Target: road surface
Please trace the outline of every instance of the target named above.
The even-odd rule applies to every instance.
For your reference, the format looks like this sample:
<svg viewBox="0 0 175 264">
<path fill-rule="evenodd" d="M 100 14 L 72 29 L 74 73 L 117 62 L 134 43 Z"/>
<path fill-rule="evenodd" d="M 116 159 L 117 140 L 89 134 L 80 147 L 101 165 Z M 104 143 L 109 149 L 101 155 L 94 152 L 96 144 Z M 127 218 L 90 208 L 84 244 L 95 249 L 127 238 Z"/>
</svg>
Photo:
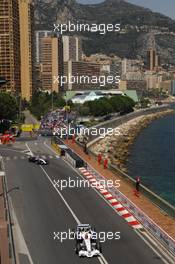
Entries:
<svg viewBox="0 0 175 264">
<path fill-rule="evenodd" d="M 98 263 L 121 264 L 162 264 L 163 262 L 159 256 L 155 254 L 133 229 L 119 216 L 116 213 L 94 189 L 90 188 L 66 188 L 62 191 L 55 189 L 51 182 L 55 180 L 68 180 L 70 178 L 78 181 L 83 178 L 75 171 L 63 160 L 44 144 L 44 138 L 38 140 L 21 143 L 24 146 L 20 148 L 0 146 L 0 152 L 3 157 L 7 176 L 8 188 L 19 186 L 20 190 L 12 193 L 11 194 L 14 209 L 26 243 L 34 264 L 70 264 L 89 263 L 94 264 Z M 68 239 L 61 243 L 58 239 L 54 239 L 54 232 L 66 232 L 75 228 L 77 221 L 90 224 L 95 227 L 98 231 L 106 233 L 110 231 L 114 233 L 119 231 L 121 238 L 118 240 L 108 240 L 102 244 L 103 257 L 90 259 L 84 258 L 79 258 L 74 251 L 75 244 L 73 240 Z M 29 163 L 27 159 L 30 150 L 36 155 L 44 155 L 49 159 L 50 165 L 42 167 L 32 163 Z M 26 264 L 30 263 L 27 259 L 21 264 Z"/>
</svg>

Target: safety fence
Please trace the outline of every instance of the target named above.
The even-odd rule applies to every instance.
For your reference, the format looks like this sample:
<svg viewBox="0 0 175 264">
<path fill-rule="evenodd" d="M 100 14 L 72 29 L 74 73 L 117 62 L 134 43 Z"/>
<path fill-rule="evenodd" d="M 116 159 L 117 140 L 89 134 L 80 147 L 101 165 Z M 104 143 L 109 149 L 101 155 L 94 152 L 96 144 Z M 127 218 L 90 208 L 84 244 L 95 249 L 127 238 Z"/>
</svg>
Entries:
<svg viewBox="0 0 175 264">
<path fill-rule="evenodd" d="M 129 199 L 115 187 L 108 187 L 107 180 L 88 163 L 81 158 L 81 157 L 76 154 L 75 156 L 71 156 L 71 160 L 69 154 L 65 154 L 65 159 L 74 167 L 78 169 L 79 168 L 83 165 L 87 170 L 89 172 L 101 183 L 105 184 L 105 188 L 113 195 L 113 197 L 117 199 L 126 209 L 133 214 L 136 218 L 143 226 L 146 229 L 164 245 L 175 257 L 175 240 L 172 238 L 162 229 L 151 219 Z M 70 151 L 75 154 L 67 145 L 68 150 L 67 148 L 66 152 L 70 154 Z M 78 166 L 75 165 L 78 158 L 78 161 L 79 159 Z M 61 143 L 65 145 L 67 144 Z M 74 160 L 74 162 L 71 161 Z"/>
<path fill-rule="evenodd" d="M 14 241 L 12 225 L 12 221 L 10 207 L 8 195 L 6 177 L 4 169 L 2 157 L 0 155 L 0 186 L 1 192 L 0 197 L 3 201 L 3 207 L 1 201 L 1 210 L 2 208 L 1 214 L 1 218 L 0 237 L 0 263 L 7 264 L 15 264 L 17 263 L 16 258 L 15 248 Z"/>
<path fill-rule="evenodd" d="M 106 188 L 114 197 L 115 198 L 137 218 L 143 226 L 153 234 L 169 251 L 175 255 L 175 240 L 172 238 L 163 230 L 152 220 L 140 209 L 132 202 L 122 193 L 116 188 L 114 187 L 106 187 Z M 94 175 L 97 180 L 98 181 L 102 182 L 106 179 L 103 176 L 88 164 L 87 163 L 86 169 L 93 175 Z M 108 186 L 106 181 L 106 186 Z"/>
</svg>

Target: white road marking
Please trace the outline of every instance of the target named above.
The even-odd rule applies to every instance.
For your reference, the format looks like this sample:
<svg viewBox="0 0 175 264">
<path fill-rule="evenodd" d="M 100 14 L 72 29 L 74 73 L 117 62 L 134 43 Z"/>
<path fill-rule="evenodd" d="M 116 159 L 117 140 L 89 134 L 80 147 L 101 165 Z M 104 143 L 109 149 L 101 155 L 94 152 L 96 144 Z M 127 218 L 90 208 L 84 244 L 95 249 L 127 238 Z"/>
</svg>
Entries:
<svg viewBox="0 0 175 264">
<path fill-rule="evenodd" d="M 158 255 L 165 264 L 174 264 L 174 262 L 170 263 L 172 262 L 167 262 L 158 252 L 157 254 L 157 250 L 152 247 L 149 242 L 146 241 L 146 239 L 144 239 L 144 236 L 143 238 L 135 228 L 134 230 L 139 236 L 148 246 L 151 250 L 153 250 L 154 253 Z M 106 203 L 116 212 L 114 206 L 111 205 L 109 201 L 106 200 L 102 194 L 98 192 L 95 188 L 93 188 L 94 190 Z M 63 161 L 77 173 L 80 177 L 84 179 L 83 175 L 78 172 L 74 167 L 72 167 L 70 163 L 68 163 L 64 158 Z M 155 247 L 159 247 L 158 244 L 157 245 L 155 241 Z M 150 238 L 149 235 L 148 237 Z"/>
<path fill-rule="evenodd" d="M 31 156 L 33 156 L 33 153 L 29 147 L 27 143 L 25 143 L 26 146 Z"/>
<path fill-rule="evenodd" d="M 30 262 L 30 264 L 34 264 L 34 263 L 29 252 L 28 248 L 21 230 L 15 212 L 12 202 L 12 200 L 9 194 L 7 194 L 9 198 L 9 203 L 10 209 L 12 213 L 12 219 L 14 224 L 13 227 L 13 231 L 12 229 L 13 234 L 15 233 L 14 239 L 15 247 L 16 250 L 14 251 L 19 254 L 21 253 L 27 255 Z M 2 156 L 2 162 L 4 171 L 6 171 L 4 162 Z M 8 187 L 7 177 L 5 177 L 5 180 Z M 16 253 L 16 256 L 19 263 L 18 256 Z"/>
<path fill-rule="evenodd" d="M 174 264 L 174 260 L 170 259 L 172 260 L 169 259 L 169 261 L 166 261 L 157 251 L 150 243 L 150 242 L 145 239 L 140 233 L 136 231 L 136 232 L 141 239 L 146 243 L 148 247 L 152 249 L 152 251 L 166 264 Z M 157 247 L 157 245 L 147 234 L 147 238 Z"/>
<path fill-rule="evenodd" d="M 73 217 L 77 224 L 81 224 L 80 220 L 78 218 L 67 202 L 64 197 L 61 193 L 56 187 L 54 183 L 51 179 L 50 177 L 44 168 L 40 165 L 38 166 L 41 168 L 45 175 L 52 185 L 62 200 Z M 109 264 L 106 260 L 102 254 L 101 253 L 100 257 L 98 257 L 99 262 L 102 264 Z M 56 153 L 53 149 L 49 148 L 53 151 L 52 152 Z M 48 144 L 44 145 L 47 146 L 47 145 Z M 83 178 L 82 175 L 81 177 Z"/>
<path fill-rule="evenodd" d="M 0 148 L 0 150 L 5 151 L 10 151 L 20 153 L 24 151 L 21 151 L 17 150 L 6 148 Z"/>
<path fill-rule="evenodd" d="M 21 254 L 27 255 L 30 262 L 30 264 L 34 264 L 34 263 L 29 252 L 28 248 L 23 235 L 17 219 L 17 217 L 15 213 L 15 211 L 12 204 L 11 198 L 10 197 L 10 202 L 12 210 L 13 220 L 14 225 L 13 229 L 14 227 L 15 238 L 16 250 L 18 254 L 17 253 L 17 257 L 18 259 L 18 255 Z"/>
<path fill-rule="evenodd" d="M 59 195 L 69 211 L 73 217 L 77 224 L 81 224 L 80 220 L 79 220 L 69 205 L 61 193 L 56 187 L 54 183 L 51 179 L 50 177 L 43 167 L 40 165 L 40 167 L 46 176 L 47 178 L 50 182 L 56 191 Z"/>
<path fill-rule="evenodd" d="M 166 264 L 170 264 L 170 263 L 174 264 L 174 260 L 171 262 L 167 262 L 164 258 L 164 257 L 159 254 L 156 249 L 151 246 L 149 242 L 147 242 L 145 238 L 135 229 L 134 231 L 138 234 L 141 239 L 146 243 L 151 250 L 153 250 L 154 253 L 161 258 L 162 261 Z M 109 205 L 110 205 L 111 208 L 115 211 L 114 207 L 110 204 L 110 201 L 108 201 L 103 197 L 104 196 L 100 194 L 102 193 L 99 193 L 94 187 L 94 191 Z M 70 163 L 68 163 L 64 158 L 63 161 L 77 173 L 80 177 L 84 179 L 84 177 L 73 167 L 72 167 Z M 158 241 L 156 239 L 156 242 L 154 242 L 155 247 L 160 248 L 158 245 Z M 56 153 L 56 151 L 55 151 L 49 147 L 46 143 L 45 141 L 45 146 L 50 148 L 51 149 L 53 153 Z M 151 240 L 150 236 L 147 233 L 148 238 Z M 101 259 L 98 258 L 101 263 Z"/>
</svg>

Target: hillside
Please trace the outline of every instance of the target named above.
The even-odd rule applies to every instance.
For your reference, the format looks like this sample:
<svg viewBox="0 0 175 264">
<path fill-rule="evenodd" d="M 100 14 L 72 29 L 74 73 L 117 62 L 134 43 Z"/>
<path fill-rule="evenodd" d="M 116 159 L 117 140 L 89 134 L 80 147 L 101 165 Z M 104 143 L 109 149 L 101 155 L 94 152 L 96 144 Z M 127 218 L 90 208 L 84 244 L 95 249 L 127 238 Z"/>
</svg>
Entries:
<svg viewBox="0 0 175 264">
<path fill-rule="evenodd" d="M 114 53 L 119 56 L 122 57 L 134 58 L 140 56 L 145 56 L 147 49 L 153 45 L 155 45 L 163 62 L 168 62 L 175 63 L 175 21 L 161 14 L 153 12 L 151 10 L 128 3 L 123 0 L 107 0 L 100 4 L 92 5 L 85 5 L 79 4 L 74 0 L 35 0 L 35 7 L 36 29 L 53 29 L 53 23 L 66 23 L 67 21 L 89 23 L 89 24 L 94 23 L 100 24 L 101 23 L 114 23 L 112 24 L 121 23 L 122 32 L 118 33 L 111 32 L 104 35 L 102 35 L 95 33 L 87 33 L 80 34 L 84 40 L 83 43 L 84 50 L 87 55 L 99 52 L 104 53 L 108 55 Z"/>
</svg>

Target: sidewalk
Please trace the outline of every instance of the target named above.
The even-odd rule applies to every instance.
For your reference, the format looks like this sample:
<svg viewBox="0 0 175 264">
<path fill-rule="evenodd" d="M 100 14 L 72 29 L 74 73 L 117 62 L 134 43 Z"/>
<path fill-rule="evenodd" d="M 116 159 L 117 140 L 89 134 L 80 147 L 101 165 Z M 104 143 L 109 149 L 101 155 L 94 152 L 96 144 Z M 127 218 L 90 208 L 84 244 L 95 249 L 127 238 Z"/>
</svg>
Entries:
<svg viewBox="0 0 175 264">
<path fill-rule="evenodd" d="M 128 184 L 123 180 L 111 171 L 107 169 L 104 169 L 102 165 L 99 166 L 97 160 L 93 157 L 85 154 L 81 147 L 69 140 L 70 141 L 65 141 L 65 144 L 70 145 L 68 146 L 72 149 L 95 169 L 102 174 L 105 178 L 110 179 L 114 181 L 117 179 L 120 179 L 121 186 L 120 186 L 119 190 L 126 196 L 144 212 L 158 225 L 173 238 L 175 239 L 175 220 L 168 216 L 163 213 L 160 209 L 144 196 L 140 194 L 140 197 L 137 197 L 134 193 L 133 187 Z"/>
</svg>

